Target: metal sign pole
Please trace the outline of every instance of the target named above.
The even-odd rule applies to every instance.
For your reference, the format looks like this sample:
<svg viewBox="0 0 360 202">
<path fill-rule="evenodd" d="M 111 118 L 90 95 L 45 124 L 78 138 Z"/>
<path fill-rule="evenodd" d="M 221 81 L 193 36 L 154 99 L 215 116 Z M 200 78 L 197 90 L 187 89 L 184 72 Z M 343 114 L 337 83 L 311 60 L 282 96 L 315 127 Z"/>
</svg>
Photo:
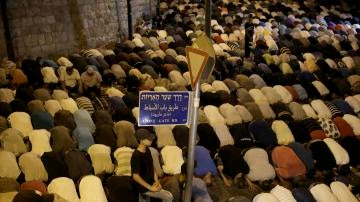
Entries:
<svg viewBox="0 0 360 202">
<path fill-rule="evenodd" d="M 208 37 L 210 37 L 211 31 L 211 0 L 205 0 L 205 32 Z"/>
<path fill-rule="evenodd" d="M 196 83 L 193 98 L 193 107 L 191 115 L 191 119 L 190 134 L 188 147 L 187 164 L 187 179 L 186 183 L 184 201 L 187 202 L 191 202 L 192 188 L 192 182 L 194 166 L 194 151 L 196 135 L 198 122 L 198 110 L 200 102 L 200 82 L 199 79 Z"/>
<path fill-rule="evenodd" d="M 184 202 L 191 202 L 192 190 L 192 184 L 194 165 L 194 152 L 196 136 L 197 131 L 198 119 L 198 110 L 200 102 L 200 79 L 196 81 L 195 88 L 195 89 L 193 97 L 193 106 L 191 115 L 191 119 L 190 134 L 188 147 L 187 164 L 187 178 L 186 185 L 185 189 Z M 211 31 L 211 1 L 209 0 L 205 0 L 205 32 L 208 37 L 210 37 Z"/>
<path fill-rule="evenodd" d="M 131 39 L 132 39 L 133 35 L 132 37 L 133 33 L 133 29 L 132 14 L 132 9 L 131 0 L 127 0 L 127 9 L 128 25 L 128 38 Z"/>
</svg>

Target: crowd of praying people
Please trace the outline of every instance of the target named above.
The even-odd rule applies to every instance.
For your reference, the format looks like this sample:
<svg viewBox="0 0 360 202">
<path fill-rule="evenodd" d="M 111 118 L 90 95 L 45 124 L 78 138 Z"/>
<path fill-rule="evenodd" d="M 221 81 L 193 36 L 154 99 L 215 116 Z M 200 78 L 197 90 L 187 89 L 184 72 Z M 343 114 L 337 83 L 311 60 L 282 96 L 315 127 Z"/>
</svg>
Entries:
<svg viewBox="0 0 360 202">
<path fill-rule="evenodd" d="M 211 38 L 216 56 L 215 66 L 211 77 L 201 84 L 200 104 L 195 151 L 195 164 L 192 182 L 192 201 L 197 202 L 294 202 L 355 202 L 360 200 L 360 26 L 359 10 L 343 6 L 338 1 L 222 0 L 212 0 Z M 183 201 L 186 181 L 189 134 L 189 125 L 139 126 L 139 91 L 192 91 L 191 82 L 185 48 L 204 33 L 205 13 L 203 1 L 168 0 L 159 2 L 159 15 L 137 26 L 134 34 L 127 39 L 110 46 L 83 50 L 68 56 L 27 58 L 20 61 L 5 58 L 1 61 L 0 74 L 0 202 L 30 202 L 51 201 L 62 202 Z"/>
</svg>

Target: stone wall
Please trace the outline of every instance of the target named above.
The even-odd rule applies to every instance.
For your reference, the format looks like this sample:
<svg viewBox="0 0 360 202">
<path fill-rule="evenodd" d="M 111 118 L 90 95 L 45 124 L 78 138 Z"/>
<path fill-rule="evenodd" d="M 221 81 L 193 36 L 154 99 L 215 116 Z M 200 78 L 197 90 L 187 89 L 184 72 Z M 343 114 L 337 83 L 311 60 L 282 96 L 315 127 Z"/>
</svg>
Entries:
<svg viewBox="0 0 360 202">
<path fill-rule="evenodd" d="M 118 13 L 117 9 L 116 0 L 78 0 L 79 13 L 82 18 L 83 30 L 79 30 L 84 34 L 87 41 L 87 47 L 95 47 L 104 45 L 108 42 L 113 41 L 119 38 L 119 26 L 117 14 Z"/>
<path fill-rule="evenodd" d="M 8 57 L 7 56 L 6 39 L 5 38 L 4 28 L 2 16 L 1 4 L 0 6 L 0 59 L 4 57 Z"/>
<path fill-rule="evenodd" d="M 137 20 L 142 18 L 144 16 L 149 16 L 156 15 L 156 4 L 157 0 L 133 0 L 132 2 L 131 0 L 132 14 L 132 19 L 133 29 L 136 24 Z"/>
<path fill-rule="evenodd" d="M 7 0 L 7 13 L 12 44 L 14 49 L 15 58 L 33 57 L 32 58 L 39 56 L 47 57 L 52 56 L 56 57 L 73 53 L 85 48 L 92 48 L 102 46 L 111 42 L 117 42 L 121 38 L 128 35 L 127 0 Z M 155 5 L 156 0 L 131 0 L 133 25 L 134 26 L 138 18 L 144 15 L 155 14 L 156 7 L 149 5 Z M 6 43 L 2 43 L 3 37 L 2 19 L 0 19 L 0 56 L 3 57 L 7 50 L 2 47 Z"/>
<path fill-rule="evenodd" d="M 119 25 L 119 33 L 120 37 L 126 37 L 128 34 L 128 23 L 127 6 L 127 1 L 125 0 L 117 0 L 116 2 L 117 10 L 117 14 Z"/>
<path fill-rule="evenodd" d="M 56 55 L 60 55 L 67 54 L 74 50 L 77 44 L 75 43 L 73 28 L 67 2 L 66 0 L 7 0 L 7 10 L 9 22 L 9 26 L 14 50 L 15 57 L 30 57 Z"/>
</svg>

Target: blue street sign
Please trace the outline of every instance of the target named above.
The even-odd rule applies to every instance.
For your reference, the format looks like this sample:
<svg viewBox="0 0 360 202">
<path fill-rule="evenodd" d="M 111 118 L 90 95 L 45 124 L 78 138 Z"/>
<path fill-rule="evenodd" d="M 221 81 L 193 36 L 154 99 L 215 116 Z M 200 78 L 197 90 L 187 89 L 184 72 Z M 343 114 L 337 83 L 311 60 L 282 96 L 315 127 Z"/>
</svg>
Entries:
<svg viewBox="0 0 360 202">
<path fill-rule="evenodd" d="M 167 125 L 184 125 L 188 123 L 189 106 L 191 97 L 191 91 L 175 91 L 163 92 L 145 91 L 141 91 L 139 97 L 139 112 L 138 125 L 141 126 Z"/>
</svg>

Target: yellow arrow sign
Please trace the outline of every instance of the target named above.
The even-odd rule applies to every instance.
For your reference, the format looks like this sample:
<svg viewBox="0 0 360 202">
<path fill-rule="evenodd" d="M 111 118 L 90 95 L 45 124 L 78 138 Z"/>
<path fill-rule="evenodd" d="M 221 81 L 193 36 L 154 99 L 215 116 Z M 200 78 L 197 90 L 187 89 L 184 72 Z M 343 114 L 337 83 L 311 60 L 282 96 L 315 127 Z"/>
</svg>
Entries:
<svg viewBox="0 0 360 202">
<path fill-rule="evenodd" d="M 207 81 L 211 74 L 213 70 L 215 63 L 215 51 L 211 41 L 205 34 L 200 36 L 193 42 L 192 47 L 195 48 L 199 49 L 206 52 L 207 53 L 209 57 L 205 66 L 202 74 L 200 78 L 201 81 Z"/>
<path fill-rule="evenodd" d="M 186 54 L 188 62 L 190 74 L 191 82 L 193 88 L 194 88 L 196 83 L 200 77 L 206 64 L 209 57 L 209 55 L 207 52 L 191 47 L 186 47 Z"/>
<path fill-rule="evenodd" d="M 200 49 L 208 53 L 210 57 L 216 58 L 215 57 L 215 51 L 212 44 L 210 39 L 205 35 L 202 35 L 197 38 L 192 45 L 192 47 Z"/>
</svg>

